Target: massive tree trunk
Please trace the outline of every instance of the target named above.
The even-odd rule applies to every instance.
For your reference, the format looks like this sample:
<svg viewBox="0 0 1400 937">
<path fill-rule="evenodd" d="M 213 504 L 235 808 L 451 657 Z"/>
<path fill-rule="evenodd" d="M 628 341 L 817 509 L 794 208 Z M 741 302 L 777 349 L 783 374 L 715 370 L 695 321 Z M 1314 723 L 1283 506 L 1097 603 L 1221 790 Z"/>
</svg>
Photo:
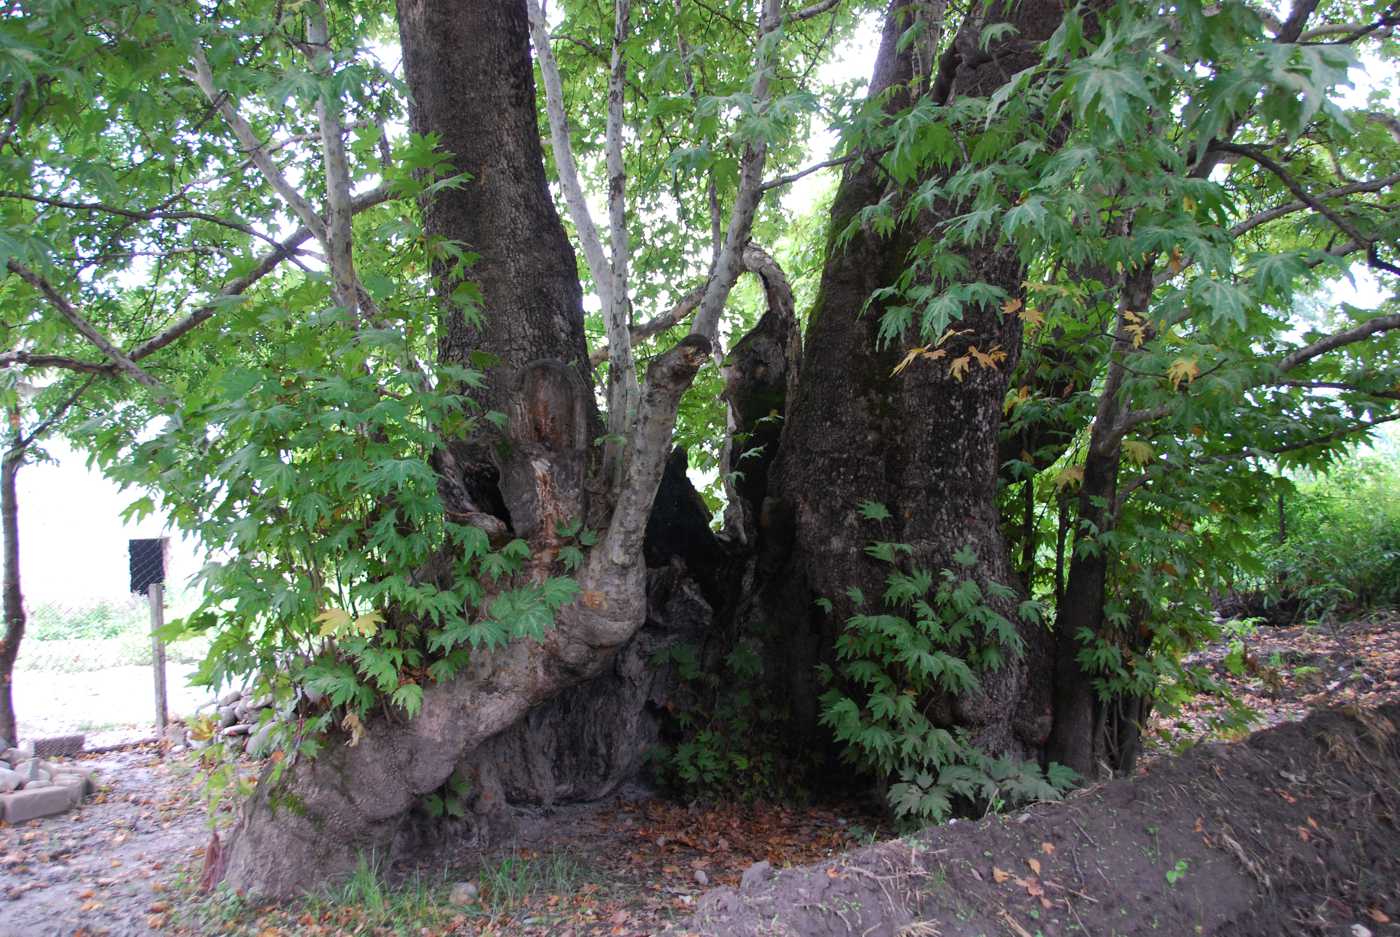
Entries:
<svg viewBox="0 0 1400 937">
<path fill-rule="evenodd" d="M 862 549 L 874 539 L 910 544 L 913 564 L 935 571 L 950 564 L 954 552 L 967 545 L 977 553 L 981 581 L 1015 584 L 996 505 L 998 435 L 1008 374 L 1015 365 L 1021 337 L 1020 321 L 991 305 L 968 309 L 956 328 L 972 330 L 947 343 L 950 360 L 975 345 L 984 352 L 999 347 L 1008 357 L 995 368 L 973 367 L 962 380 L 955 379 L 945 361 L 919 361 L 895 376 L 904 347 L 881 347 L 878 333 L 881 307 L 865 308 L 873 292 L 894 282 L 907 264 L 910 247 L 958 209 L 947 204 L 885 238 L 861 229 L 842 246 L 835 238 L 857 212 L 889 195 L 890 180 L 873 158 L 847 170 L 833 204 L 826 265 L 804 345 L 803 375 L 789 411 L 765 509 L 763 574 L 768 582 L 755 614 L 778 633 L 768 663 L 783 682 L 802 739 L 818 742 L 816 665 L 832 661 L 833 643 L 852 607 L 845 590 L 856 585 L 872 598 L 883 594 L 885 568 L 865 556 Z M 870 91 L 872 97 L 895 88 L 888 107 L 902 107 L 923 87 L 944 102 L 961 95 L 988 95 L 1010 75 L 1037 60 L 1036 44 L 1047 38 L 1060 22 L 1061 5 L 1041 0 L 1022 2 L 1007 13 L 969 14 L 943 61 L 936 80 L 916 67 L 918 42 L 897 48 L 909 13 L 919 5 L 897 1 L 891 5 Z M 1046 642 L 1038 625 L 1021 623 L 1028 654 L 985 678 L 980 692 L 945 702 L 940 720 L 971 728 L 973 741 L 990 751 L 1035 756 L 1049 729 L 1048 697 L 1034 676 L 1043 669 Z M 965 253 L 973 277 L 1020 295 L 1025 272 L 1012 250 L 989 242 Z M 981 50 L 981 30 L 999 18 L 1016 26 L 1016 37 Z M 860 518 L 856 506 L 865 500 L 883 503 L 893 516 L 877 528 Z M 816 598 L 828 598 L 836 608 L 828 614 L 813 604 Z M 1014 603 L 1002 602 L 999 611 L 1015 620 Z"/>
<path fill-rule="evenodd" d="M 464 242 L 481 256 L 468 273 L 481 292 L 481 309 L 466 315 L 450 297 L 460 277 L 444 263 L 439 333 L 443 360 L 476 364 L 489 355 L 489 387 L 480 402 L 508 416 L 507 429 L 434 454 L 448 511 L 499 536 L 508 531 L 530 542 L 526 578 L 554 573 L 558 524 L 581 518 L 607 520 L 602 536 L 575 574 L 581 598 L 562 609 L 543 641 L 519 639 L 490 651 L 479 648 L 458 677 L 424 686 L 421 711 L 413 719 L 388 706 L 369 719 L 358 742 L 334 738 L 314 760 L 297 760 L 276 783 L 270 767 L 241 817 L 227 854 L 226 878 L 235 889 L 257 899 L 290 896 L 350 873 L 363 852 L 389 853 L 411 806 L 444 783 L 466 756 L 561 690 L 599 675 L 646 619 L 647 601 L 643 541 L 647 516 L 662 475 L 679 397 L 710 353 L 708 340 L 692 337 L 652 360 L 621 485 L 602 499 L 589 473 L 596 420 L 583 341 L 581 300 L 573 254 L 553 206 L 544 175 L 524 4 L 489 0 L 400 0 L 399 21 L 415 129 L 438 133 L 456 168 L 474 177 L 466 186 L 438 193 L 426 208 L 428 234 Z"/>
</svg>

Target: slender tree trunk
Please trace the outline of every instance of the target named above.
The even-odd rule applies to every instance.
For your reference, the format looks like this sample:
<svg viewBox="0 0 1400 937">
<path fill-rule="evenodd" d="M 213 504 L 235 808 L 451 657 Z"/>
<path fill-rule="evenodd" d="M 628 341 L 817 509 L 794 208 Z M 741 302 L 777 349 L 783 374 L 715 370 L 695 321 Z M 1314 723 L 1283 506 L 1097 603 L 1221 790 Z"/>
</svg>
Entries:
<svg viewBox="0 0 1400 937">
<path fill-rule="evenodd" d="M 1092 684 L 1094 674 L 1079 661 L 1080 653 L 1104 634 L 1105 589 L 1112 556 L 1103 545 L 1091 542 L 1113 529 L 1117 514 L 1116 499 L 1126 405 L 1121 398 L 1126 358 L 1132 351 L 1121 314 L 1104 385 L 1092 425 L 1078 502 L 1068 581 L 1055 625 L 1054 723 L 1047 751 L 1048 759 L 1066 765 L 1087 778 L 1095 777 L 1102 748 L 1100 702 Z M 1152 264 L 1147 263 L 1130 273 L 1124 285 L 1120 309 L 1139 312 L 1146 309 L 1152 291 Z"/>
<path fill-rule="evenodd" d="M 845 590 L 858 585 L 868 597 L 882 595 L 884 570 L 862 552 L 874 538 L 913 546 L 912 563 L 932 570 L 951 565 L 952 554 L 964 545 L 976 551 L 982 580 L 1016 584 L 996 500 L 998 438 L 1008 377 L 1022 341 L 1020 321 L 991 305 L 968 310 L 956 328 L 972 330 L 949 343 L 950 359 L 976 345 L 984 351 L 999 347 L 1008 358 L 995 368 L 973 367 L 962 381 L 953 378 L 945 362 L 917 362 L 897 376 L 892 373 L 905 349 L 881 346 L 878 331 L 881 308 L 865 308 L 871 293 L 894 282 L 904 268 L 910 247 L 958 209 L 946 204 L 886 239 L 862 230 L 840 246 L 835 237 L 857 212 L 889 195 L 887 178 L 873 159 L 847 170 L 833 204 L 826 264 L 804 344 L 803 368 L 795 399 L 790 401 L 777 464 L 771 472 L 760 574 L 768 580 L 754 616 L 776 632 L 767 665 L 794 709 L 795 737 L 802 746 L 820 745 L 815 667 L 832 661 L 834 641 L 852 609 Z M 1009 11 L 969 14 L 935 78 L 917 66 L 917 43 L 900 48 L 899 40 L 918 4 L 897 0 L 890 6 L 870 92 L 873 97 L 896 87 L 889 108 L 905 107 L 913 94 L 930 93 L 944 102 L 960 95 L 985 95 L 1038 58 L 1036 46 L 1060 24 L 1061 6 L 1046 0 L 1028 0 Z M 993 752 L 1036 755 L 1049 727 L 1048 698 L 1031 680 L 1047 650 L 1040 627 L 1022 623 L 1028 656 L 987 677 L 980 692 L 945 702 L 939 720 L 971 728 L 974 741 Z M 988 243 L 966 253 L 972 276 L 1019 294 L 1025 271 L 1012 251 Z M 984 27 L 999 18 L 1016 26 L 1016 37 L 983 51 L 978 40 Z M 883 503 L 893 515 L 879 530 L 860 518 L 857 507 L 866 500 Z M 813 602 L 829 598 L 836 610 L 825 614 Z M 1013 601 L 998 610 L 1016 619 Z"/>
<path fill-rule="evenodd" d="M 0 738 L 12 744 L 18 744 L 18 724 L 13 704 L 12 687 L 13 672 L 26 626 L 21 587 L 17 489 L 17 475 L 24 458 L 23 450 L 9 449 L 0 460 L 0 526 L 3 532 L 3 610 L 5 625 L 3 638 L 0 642 Z"/>
</svg>

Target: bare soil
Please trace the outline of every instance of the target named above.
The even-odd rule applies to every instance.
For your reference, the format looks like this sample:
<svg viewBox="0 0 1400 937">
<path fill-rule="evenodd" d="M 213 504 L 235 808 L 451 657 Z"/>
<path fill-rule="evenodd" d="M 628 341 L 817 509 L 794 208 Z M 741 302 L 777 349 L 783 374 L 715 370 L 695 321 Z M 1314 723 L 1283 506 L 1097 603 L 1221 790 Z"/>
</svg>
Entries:
<svg viewBox="0 0 1400 937">
<path fill-rule="evenodd" d="M 1400 617 L 1377 616 L 1333 629 L 1262 629 L 1250 639 L 1242 673 L 1226 666 L 1227 647 L 1210 648 L 1197 659 L 1260 711 L 1262 724 L 1282 726 L 1238 744 L 1195 744 L 1180 758 L 1170 753 L 1219 735 L 1217 702 L 1206 696 L 1153 726 L 1157 749 L 1138 778 L 1097 787 L 1062 805 L 1042 805 L 1014 816 L 958 823 L 911 838 L 874 845 L 878 822 L 849 806 L 801 809 L 755 804 L 678 805 L 635 791 L 602 804 L 519 811 L 514 835 L 486 846 L 464 838 L 396 870 L 392 883 L 274 908 L 249 909 L 229 896 L 201 896 L 196 889 L 210 827 L 189 757 L 148 745 L 91 758 L 105 789 L 75 812 L 0 830 L 0 935 L 248 934 L 253 935 L 643 935 L 663 932 L 717 934 L 1009 935 L 1015 937 L 1134 934 L 1273 934 L 1400 935 L 1400 833 L 1400 763 L 1396 739 L 1400 694 Z M 453 884 L 470 881 L 480 896 L 464 906 L 447 901 Z M 1344 707 L 1298 724 L 1310 708 Z"/>
</svg>

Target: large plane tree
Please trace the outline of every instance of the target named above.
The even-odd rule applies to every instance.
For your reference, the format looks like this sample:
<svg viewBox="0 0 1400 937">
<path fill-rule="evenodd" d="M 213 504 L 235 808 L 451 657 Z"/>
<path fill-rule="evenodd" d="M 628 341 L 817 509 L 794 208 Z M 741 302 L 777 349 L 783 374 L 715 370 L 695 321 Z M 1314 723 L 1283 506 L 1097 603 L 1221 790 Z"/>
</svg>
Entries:
<svg viewBox="0 0 1400 937">
<path fill-rule="evenodd" d="M 402 844 L 411 812 L 454 809 L 469 783 L 479 812 L 507 793 L 544 798 L 601 789 L 560 776 L 587 762 L 632 771 L 642 696 L 604 705 L 615 687 L 660 664 L 628 644 L 690 594 L 703 630 L 759 638 L 766 683 L 789 701 L 789 739 L 853 759 L 917 817 L 987 796 L 1012 774 L 988 760 L 1058 758 L 1091 775 L 1108 738 L 1127 739 L 1182 640 L 1164 578 L 1203 583 L 1181 569 L 1188 538 L 1220 542 L 1210 503 L 1259 491 L 1260 459 L 1325 451 L 1385 418 L 1395 381 L 1390 312 L 1350 312 L 1301 339 L 1291 331 L 1293 296 L 1359 256 L 1383 276 L 1394 273 L 1392 118 L 1333 101 L 1351 52 L 1394 27 L 1380 7 L 1302 2 L 1281 23 L 1241 3 L 1158 16 L 1136 4 L 997 4 L 958 13 L 937 2 L 567 3 L 425 0 L 216 6 L 58 0 L 19 4 L 3 23 L 2 240 L 9 307 L 3 373 L 38 377 L 110 474 L 149 491 L 132 510 L 164 509 L 214 549 L 201 609 L 178 627 L 211 636 L 206 682 L 253 681 L 279 701 L 274 752 L 209 874 L 255 897 L 285 896 L 351 871 L 360 852 Z M 822 166 L 840 168 L 810 310 L 775 256 L 790 221 L 775 194 Z M 873 77 L 861 100 L 813 77 L 861 15 L 884 28 Z M 712 490 L 729 501 L 718 537 L 673 445 L 719 473 Z M 1055 580 L 1039 557 L 1036 504 L 1064 502 Z M 491 768 L 520 749 L 555 766 L 504 791 Z M 801 143 L 808 118 L 841 124 L 841 150 L 809 158 Z M 1150 564 L 1122 548 L 1121 529 L 1150 546 Z M 1188 500 L 1163 492 L 1182 473 L 1197 481 Z M 733 295 L 745 272 L 756 275 L 752 306 Z"/>
</svg>

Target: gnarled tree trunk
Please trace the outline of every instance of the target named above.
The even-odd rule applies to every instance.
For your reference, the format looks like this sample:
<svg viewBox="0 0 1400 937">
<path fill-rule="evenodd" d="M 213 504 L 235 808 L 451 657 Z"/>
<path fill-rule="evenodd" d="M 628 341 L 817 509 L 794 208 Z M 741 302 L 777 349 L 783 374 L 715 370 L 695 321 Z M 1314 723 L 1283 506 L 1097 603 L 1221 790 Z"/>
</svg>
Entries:
<svg viewBox="0 0 1400 937">
<path fill-rule="evenodd" d="M 562 610 L 544 640 L 516 640 L 501 648 L 475 651 L 468 667 L 451 681 L 426 685 L 417 717 L 387 708 L 367 721 L 358 744 L 337 740 L 313 759 L 292 764 L 276 784 L 269 769 L 242 815 L 227 854 L 226 878 L 235 889 L 256 899 L 294 895 L 351 872 L 362 852 L 388 853 L 412 804 L 444 783 L 464 757 L 556 693 L 600 674 L 647 617 L 643 540 L 647 516 L 661 477 L 680 396 L 711 352 L 706 338 L 689 337 L 650 364 L 621 487 L 604 499 L 590 471 L 597 420 L 591 394 L 576 263 L 549 194 L 544 174 L 524 3 L 489 0 L 400 0 L 399 20 L 415 130 L 438 133 L 457 170 L 471 173 L 473 182 L 437 194 L 425 208 L 428 234 L 460 241 L 481 255 L 468 274 L 481 292 L 479 316 L 466 315 L 450 298 L 457 279 L 444 265 L 439 331 L 442 360 L 468 364 L 477 352 L 494 358 L 482 403 L 509 416 L 507 429 L 434 454 L 448 511 L 497 535 L 511 531 L 533 548 L 527 576 L 549 574 L 558 545 L 556 526 L 570 520 L 607 518 L 605 531 L 575 576 L 582 597 Z"/>
<path fill-rule="evenodd" d="M 768 669 L 783 682 L 801 738 L 819 745 L 816 665 L 833 661 L 833 644 L 852 608 L 845 590 L 856 585 L 871 597 L 883 594 L 885 568 L 864 555 L 863 548 L 875 539 L 910 544 L 912 564 L 934 570 L 951 565 L 953 553 L 966 545 L 976 552 L 980 579 L 1015 585 L 996 502 L 998 438 L 1008 374 L 1015 364 L 1021 336 L 1020 320 L 988 305 L 968 310 L 954 328 L 972 330 L 947 343 L 949 360 L 975 345 L 983 352 L 998 348 L 1008 356 L 997 368 L 974 367 L 959 381 L 943 362 L 917 362 L 895 376 L 904 347 L 880 347 L 880 305 L 865 305 L 876 290 L 891 285 L 905 268 L 909 248 L 959 209 L 947 204 L 885 238 L 861 229 L 842 245 L 835 238 L 860 210 L 886 197 L 892 184 L 873 158 L 847 170 L 833 204 L 826 265 L 804 345 L 803 369 L 795 400 L 791 401 L 765 508 L 761 573 L 767 583 L 752 614 L 778 634 L 770 646 Z M 1036 44 L 1048 37 L 1061 21 L 1061 5 L 1040 0 L 968 15 L 935 77 L 919 70 L 917 41 L 900 50 L 898 40 L 917 4 L 895 0 L 890 8 L 870 90 L 872 98 L 895 88 L 888 107 L 904 107 L 915 93 L 933 94 L 944 102 L 961 95 L 988 95 L 1012 74 L 1037 60 Z M 1027 656 L 984 678 L 981 691 L 948 701 L 938 719 L 970 728 L 973 740 L 989 751 L 1034 757 L 1049 730 L 1048 693 L 1035 678 L 1049 650 L 1039 625 L 1021 623 Z M 964 254 L 973 277 L 1020 295 L 1025 271 L 1011 249 L 990 242 Z M 981 30 L 999 18 L 1017 27 L 1015 37 L 981 50 Z M 863 500 L 883 503 L 893 516 L 877 528 L 860 518 L 857 508 Z M 999 611 L 1015 621 L 1014 603 L 1001 602 Z M 835 603 L 830 614 L 813 604 L 818 597 Z"/>
</svg>

